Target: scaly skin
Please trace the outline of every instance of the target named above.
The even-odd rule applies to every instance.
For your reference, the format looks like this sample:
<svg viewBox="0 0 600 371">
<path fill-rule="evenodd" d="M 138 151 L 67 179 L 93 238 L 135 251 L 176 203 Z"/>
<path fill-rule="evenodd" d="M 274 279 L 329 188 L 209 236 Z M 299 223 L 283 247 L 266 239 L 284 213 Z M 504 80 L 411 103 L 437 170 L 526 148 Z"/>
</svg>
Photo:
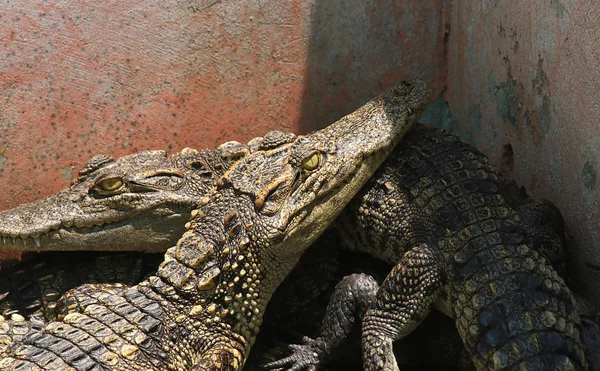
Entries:
<svg viewBox="0 0 600 371">
<path fill-rule="evenodd" d="M 80 299 L 87 302 L 91 299 L 86 292 L 72 291 L 64 301 L 58 314 L 54 312 L 55 300 L 67 290 L 79 284 L 93 282 L 119 282 L 127 284 L 137 283 L 147 274 L 154 272 L 159 259 L 156 255 L 124 253 L 113 254 L 101 253 L 55 253 L 55 255 L 46 254 L 21 264 L 20 268 L 7 272 L 0 280 L 0 292 L 10 291 L 10 295 L 0 302 L 1 314 L 8 315 L 17 312 L 29 317 L 36 310 L 40 310 L 39 315 L 51 319 L 56 319 L 78 309 L 66 303 L 75 303 Z M 334 265 L 324 262 L 322 256 L 316 261 L 321 265 L 317 270 L 310 262 L 307 268 L 292 278 L 293 282 L 277 296 L 275 307 L 281 309 L 304 309 L 302 314 L 283 312 L 281 317 L 286 319 L 285 324 L 290 326 L 290 318 L 302 318 L 303 320 L 297 328 L 304 330 L 307 324 L 318 324 L 319 312 L 318 303 L 312 305 L 308 311 L 303 304 L 320 295 L 322 288 L 335 280 L 330 276 L 340 272 Z M 564 244 L 561 239 L 563 226 L 560 214 L 556 209 L 545 207 L 539 208 L 534 200 L 524 198 L 514 186 L 504 186 L 503 195 L 513 203 L 519 203 L 520 213 L 531 237 L 541 240 L 535 243 L 536 251 L 542 252 L 555 264 L 564 263 Z M 599 334 L 596 313 L 592 308 L 580 312 L 584 321 L 584 339 L 588 350 L 597 348 Z M 593 351 L 586 352 L 586 357 L 591 364 L 599 365 Z M 9 333 L 13 327 L 9 319 L 4 327 Z M 429 355 L 422 360 L 436 362 L 436 358 Z M 349 272 L 347 263 L 342 265 L 342 272 Z M 24 323 L 17 321 L 17 328 L 23 328 Z M 322 250 L 326 247 L 314 246 L 313 250 Z M 588 306 L 581 298 L 577 304 Z M 434 333 L 426 329 L 423 333 Z M 316 244 L 325 245 L 322 240 Z M 387 160 L 385 167 L 392 161 Z M 19 331 L 19 337 L 24 332 Z"/>
<path fill-rule="evenodd" d="M 0 369 L 100 369 L 104 367 L 127 370 L 150 369 L 238 370 L 242 368 L 260 325 L 265 306 L 273 292 L 298 260 L 302 253 L 339 213 L 389 153 L 426 103 L 430 92 L 423 82 L 415 81 L 384 93 L 350 115 L 320 131 L 299 137 L 274 131 L 259 141 L 257 149 L 232 165 L 216 182 L 216 188 L 200 201 L 200 207 L 193 210 L 185 232 L 175 247 L 169 249 L 155 276 L 116 293 L 90 288 L 90 296 L 96 296 L 98 301 L 83 305 L 80 311 L 67 314 L 61 322 L 51 322 L 39 332 L 35 331 L 9 351 L 6 357 L 0 361 Z M 99 186 L 108 192 L 126 183 L 120 177 Z"/>
<path fill-rule="evenodd" d="M 258 339 L 244 370 L 264 370 L 264 365 L 288 355 L 288 348 L 272 341 L 287 343 L 293 340 L 281 334 L 297 332 L 307 336 L 316 336 L 333 288 L 331 284 L 352 273 L 363 272 L 377 276 L 377 281 L 381 282 L 391 267 L 366 255 L 349 252 L 341 254 L 327 254 L 334 251 L 327 245 L 335 241 L 324 241 L 321 237 L 303 256 L 301 261 L 274 294 L 268 306 Z M 413 333 L 395 344 L 395 352 L 401 370 L 416 370 L 436 368 L 466 370 L 470 360 L 464 357 L 464 347 L 451 320 L 431 315 Z M 92 277 L 112 278 L 120 281 L 108 262 L 116 264 L 120 268 L 131 266 L 142 267 L 147 266 L 150 272 L 152 263 L 162 258 L 159 254 L 127 253 L 84 253 L 79 258 L 75 252 L 59 253 L 44 253 L 5 272 L 4 280 L 11 278 L 13 269 L 25 278 L 30 272 L 41 274 L 54 271 L 56 275 L 48 279 L 47 286 L 61 289 L 65 281 L 61 278 L 68 277 L 80 284 L 86 283 L 85 276 L 78 274 L 77 264 L 82 265 L 88 270 L 99 272 Z M 600 345 L 597 314 L 593 307 L 578 309 L 584 325 L 584 341 L 589 352 L 585 354 L 592 370 L 600 369 L 599 357 L 594 350 Z M 353 348 L 345 347 L 336 351 L 337 357 L 329 359 L 326 370 L 361 370 L 362 366 L 358 354 L 360 342 L 352 337 Z M 20 341 L 31 325 L 21 319 L 0 321 L 0 339 L 4 339 L 1 333 L 11 332 L 15 325 L 18 329 L 14 338 Z M 56 320 L 56 311 L 38 311 Z M 43 324 L 34 323 L 34 329 L 40 329 Z M 35 286 L 35 282 L 26 282 L 28 287 Z M 577 304 L 590 305 L 580 299 Z M 60 262 L 60 268 L 51 269 Z M 125 264 L 121 262 L 136 262 L 136 264 Z M 15 309 L 17 303 L 13 302 L 11 308 Z M 323 292 L 323 287 L 331 288 Z M 134 277 L 128 272 L 129 279 Z"/>
<path fill-rule="evenodd" d="M 119 282 L 125 284 L 137 283 L 145 276 L 154 272 L 160 258 L 155 255 L 145 254 L 120 253 L 112 255 L 105 253 L 86 253 L 82 254 L 54 253 L 57 255 L 43 255 L 20 265 L 21 268 L 8 272 L 0 280 L 0 292 L 11 292 L 0 303 L 0 309 L 3 316 L 18 312 L 29 317 L 33 311 L 39 310 L 38 315 L 50 320 L 59 318 L 78 309 L 76 304 L 79 300 L 89 302 L 90 298 L 86 292 L 73 291 L 63 300 L 58 313 L 54 312 L 55 300 L 68 289 L 83 283 L 98 283 Z M 505 197 L 513 203 L 519 203 L 520 209 L 531 209 L 531 211 L 520 213 L 531 237 L 543 240 L 536 243 L 536 250 L 544 253 L 555 265 L 564 262 L 563 242 L 560 237 L 562 232 L 562 220 L 558 211 L 547 207 L 541 208 L 541 212 L 535 212 L 538 204 L 532 200 L 524 200 L 515 187 L 503 186 Z M 280 295 L 280 307 L 303 308 L 297 302 L 311 300 L 320 294 L 321 286 L 316 288 L 319 278 L 322 286 L 334 281 L 327 275 L 322 274 L 334 270 L 326 264 L 321 264 L 321 269 L 315 269 L 312 265 L 294 278 L 297 282 L 288 286 L 293 289 L 282 290 L 288 295 Z M 596 349 L 598 342 L 597 314 L 581 298 L 577 303 L 589 308 L 579 313 L 584 315 L 584 339 L 588 349 Z M 19 320 L 14 326 L 11 320 L 7 320 L 4 328 L 4 344 L 8 345 L 6 334 L 11 334 L 14 328 L 19 329 L 14 336 L 21 338 L 26 324 Z M 184 167 L 186 153 L 190 161 L 199 156 L 193 151 L 188 150 L 176 155 L 184 160 L 175 161 L 171 164 L 179 164 L 182 173 L 191 169 Z M 309 311 L 305 310 L 302 315 L 303 323 L 317 323 L 319 310 Z M 238 153 L 244 147 L 239 144 L 230 143 L 223 146 L 229 148 L 227 153 Z M 126 168 L 113 166 L 103 170 L 102 178 L 115 173 L 115 167 L 123 174 Z M 586 352 L 586 359 L 593 364 L 598 365 L 594 352 Z M 215 165 L 200 167 L 203 174 L 202 179 L 208 179 L 206 172 Z M 117 159 L 117 163 L 134 163 L 133 156 L 126 156 L 127 162 Z M 283 314 L 287 325 L 290 318 L 297 318 L 292 314 Z M 146 167 L 145 172 L 150 173 L 160 170 Z M 159 187 L 160 183 L 155 183 L 155 192 L 164 191 Z M 561 233 L 552 235 L 552 229 L 559 229 Z M 308 313 L 314 317 L 312 322 L 306 319 Z M 145 158 L 150 151 L 138 154 Z M 84 183 L 87 179 L 80 175 L 80 182 Z M 138 172 L 138 168 L 132 167 L 131 173 Z M 166 157 L 159 152 L 154 152 L 161 158 Z M 93 173 L 87 175 L 97 178 L 101 178 Z M 210 161 L 206 157 L 203 162 Z M 310 308 L 318 308 L 315 304 Z M 310 274 L 311 278 L 304 277 Z"/>
<path fill-rule="evenodd" d="M 342 228 L 351 249 L 364 252 L 395 265 L 372 299 L 376 303 L 367 310 L 362 323 L 363 362 L 366 370 L 394 370 L 398 368 L 392 350 L 393 341 L 405 336 L 418 326 L 434 305 L 453 317 L 462 339 L 478 369 L 587 369 L 582 341 L 580 321 L 571 293 L 544 256 L 535 251 L 535 243 L 527 233 L 528 224 L 537 214 L 527 212 L 528 206 L 522 206 L 525 217 L 521 216 L 513 196 L 507 197 L 501 181 L 501 173 L 489 165 L 484 156 L 455 137 L 423 126 L 411 132 L 382 168 L 349 206 Z M 295 363 L 295 369 L 310 368 L 322 362 L 344 335 L 342 331 L 330 331 L 333 326 L 344 328 L 343 324 L 326 319 L 321 338 L 281 362 L 272 363 L 273 368 Z M 306 354 L 306 348 L 319 355 L 309 365 L 300 364 L 301 355 Z M 339 313 L 336 307 L 353 304 L 333 304 L 330 313 Z"/>
<path fill-rule="evenodd" d="M 144 241 L 143 250 L 151 252 L 164 251 L 175 244 L 185 230 L 184 226 L 190 217 L 190 213 L 215 180 L 213 170 L 204 166 L 229 166 L 232 160 L 225 156 L 214 156 L 216 151 L 198 151 L 185 149 L 180 153 L 168 157 L 164 151 L 146 151 L 114 160 L 106 155 L 96 155 L 88 161 L 70 187 L 43 200 L 22 205 L 0 213 L 0 247 L 6 250 L 33 250 L 37 251 L 76 250 L 86 245 L 86 250 L 111 250 L 130 251 L 134 248 L 141 248 L 140 241 Z"/>
<path fill-rule="evenodd" d="M 0 273 L 0 296 L 4 296 L 0 301 L 0 314 L 6 317 L 16 313 L 27 318 L 34 315 L 47 320 L 56 320 L 56 308 L 57 300 L 67 292 L 77 286 L 84 284 L 102 284 L 117 283 L 127 285 L 134 285 L 156 272 L 158 266 L 162 259 L 164 254 L 152 253 L 128 252 L 50 252 L 37 255 L 24 257 L 23 261 L 11 267 L 4 264 Z"/>
</svg>

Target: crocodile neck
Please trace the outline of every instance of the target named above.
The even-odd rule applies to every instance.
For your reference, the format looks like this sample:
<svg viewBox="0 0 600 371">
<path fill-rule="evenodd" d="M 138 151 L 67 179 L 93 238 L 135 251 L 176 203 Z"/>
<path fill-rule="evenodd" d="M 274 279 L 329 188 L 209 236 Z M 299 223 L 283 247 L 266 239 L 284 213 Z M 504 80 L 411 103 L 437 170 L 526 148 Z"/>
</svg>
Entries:
<svg viewBox="0 0 600 371">
<path fill-rule="evenodd" d="M 249 235 L 255 227 L 252 222 L 248 211 L 253 209 L 253 202 L 247 197 L 237 195 L 228 204 L 229 210 L 215 209 L 208 207 L 198 209 L 192 213 L 199 220 L 194 229 L 186 232 L 175 247 L 167 251 L 164 262 L 160 265 L 155 278 L 149 281 L 154 291 L 159 292 L 162 297 L 176 298 L 183 303 L 188 315 L 200 323 L 220 328 L 220 333 L 228 333 L 232 339 L 237 339 L 247 355 L 257 336 L 267 304 L 276 289 L 300 258 L 301 253 L 283 256 L 277 256 L 268 250 L 262 249 L 259 241 Z M 231 196 L 226 193 L 217 197 L 217 203 L 220 197 L 227 198 Z"/>
</svg>

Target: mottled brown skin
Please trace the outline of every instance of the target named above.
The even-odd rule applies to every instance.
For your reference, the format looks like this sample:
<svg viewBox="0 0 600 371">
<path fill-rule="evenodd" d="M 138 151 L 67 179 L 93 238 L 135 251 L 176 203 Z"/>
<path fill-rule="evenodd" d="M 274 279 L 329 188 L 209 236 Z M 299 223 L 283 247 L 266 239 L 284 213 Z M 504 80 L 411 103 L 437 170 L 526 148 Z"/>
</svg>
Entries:
<svg viewBox="0 0 600 371">
<path fill-rule="evenodd" d="M 217 152 L 207 150 L 200 152 L 188 148 L 169 157 L 164 151 L 146 151 L 123 157 L 116 160 L 104 155 L 97 155 L 89 160 L 69 187 L 45 199 L 0 212 L 0 248 L 7 250 L 13 249 L 43 251 L 66 250 L 77 250 L 84 246 L 88 250 L 102 250 L 131 251 L 135 248 L 150 252 L 164 251 L 175 243 L 185 231 L 184 225 L 189 220 L 191 211 L 215 181 L 213 169 L 203 167 L 208 158 L 214 158 L 215 163 L 209 165 L 227 167 L 230 161 L 226 156 L 212 156 Z M 145 241 L 143 247 L 138 241 Z"/>
<path fill-rule="evenodd" d="M 580 320 L 571 293 L 544 255 L 535 251 L 535 243 L 527 231 L 528 221 L 521 215 L 512 195 L 508 195 L 503 186 L 501 173 L 489 165 L 484 156 L 455 137 L 426 126 L 410 132 L 388 161 L 352 202 L 343 222 L 344 242 L 352 242 L 351 249 L 364 252 L 395 266 L 379 288 L 374 298 L 375 304 L 367 310 L 362 322 L 363 363 L 366 370 L 394 370 L 398 367 L 392 351 L 392 343 L 415 329 L 435 305 L 454 318 L 459 333 L 477 369 L 587 369 L 582 341 Z M 341 334 L 330 335 L 325 327 L 321 339 L 305 347 L 298 353 L 305 355 L 310 352 L 318 354 L 311 364 L 299 364 L 301 356 L 293 356 L 270 366 L 297 365 L 295 369 L 308 369 L 322 361 L 330 350 L 328 343 L 339 343 Z"/>
<path fill-rule="evenodd" d="M 58 313 L 54 310 L 55 300 L 67 289 L 84 282 L 119 282 L 127 284 L 137 283 L 145 276 L 156 271 L 155 267 L 160 258 L 155 255 L 145 254 L 118 253 L 113 255 L 102 253 L 86 253 L 82 254 L 54 253 L 57 255 L 42 256 L 21 264 L 21 268 L 12 273 L 7 273 L 0 281 L 1 292 L 10 291 L 10 295 L 0 302 L 0 308 L 5 315 L 18 312 L 28 316 L 35 310 L 48 319 L 54 319 L 79 310 L 78 305 L 72 306 L 80 301 L 89 304 L 90 300 L 97 300 L 87 294 L 87 287 L 71 292 L 61 300 Z M 299 273 L 290 278 L 295 281 L 275 297 L 279 299 L 274 301 L 275 308 L 283 309 L 280 318 L 285 318 L 286 325 L 290 323 L 290 318 L 303 318 L 301 322 L 296 325 L 298 329 L 305 330 L 308 324 L 317 325 L 325 304 L 321 303 L 313 304 L 308 311 L 305 304 L 321 294 L 323 286 L 328 285 L 342 272 L 351 273 L 348 266 L 360 266 L 360 264 L 341 263 L 342 269 L 324 261 L 321 255 L 318 268 L 311 263 Z M 512 204 L 518 203 L 521 217 L 531 237 L 537 239 L 535 243 L 536 250 L 542 252 L 555 264 L 564 265 L 563 243 L 561 236 L 563 226 L 560 214 L 557 210 L 546 207 L 531 199 L 524 199 L 514 187 L 508 186 L 503 193 Z M 599 343 L 598 322 L 595 310 L 584 307 L 584 333 L 588 335 L 584 339 L 589 349 L 596 349 Z M 33 326 L 20 320 L 13 321 L 9 320 L 0 328 L 0 335 L 8 345 L 11 333 L 16 338 L 21 338 L 25 330 Z M 410 365 L 422 360 L 440 365 L 439 354 L 434 353 L 419 357 L 407 357 L 408 352 L 404 351 L 403 355 Z M 591 364 L 599 365 L 594 352 L 587 352 L 586 357 Z M 436 329 L 431 329 L 426 326 L 420 333 L 438 335 Z M 287 308 L 305 309 L 299 317 L 296 312 L 286 313 Z M 320 256 L 319 246 L 315 246 L 313 255 Z M 451 334 L 444 336 L 429 336 L 433 338 L 452 338 Z M 265 325 L 269 330 L 269 324 L 277 321 L 267 319 Z M 407 339 L 407 343 L 415 343 L 414 336 Z M 341 258 L 349 258 L 351 254 L 345 253 Z M 360 263 L 365 264 L 364 257 L 360 257 Z M 400 362 L 405 370 L 407 362 Z M 579 299 L 578 304 L 587 305 Z M 321 245 L 331 243 L 320 241 Z M 431 344 L 432 340 L 421 343 Z M 34 328 L 40 328 L 39 322 Z M 380 268 L 380 274 L 384 271 Z"/>
<path fill-rule="evenodd" d="M 102 288 L 89 287 L 89 295 L 98 299 L 90 303 L 77 302 L 80 310 L 66 314 L 61 322 L 50 322 L 40 331 L 34 331 L 21 343 L 15 344 L 0 362 L 0 368 L 13 369 L 152 369 L 237 370 L 242 368 L 260 326 L 264 309 L 274 290 L 296 263 L 303 252 L 337 215 L 388 154 L 426 103 L 429 91 L 422 81 L 414 81 L 386 92 L 350 115 L 320 131 L 301 137 L 274 132 L 248 145 L 259 148 L 233 164 L 216 182 L 216 188 L 201 200 L 177 245 L 169 249 L 155 276 L 122 290 L 104 292 Z M 103 189 L 112 191 L 113 182 Z"/>
</svg>

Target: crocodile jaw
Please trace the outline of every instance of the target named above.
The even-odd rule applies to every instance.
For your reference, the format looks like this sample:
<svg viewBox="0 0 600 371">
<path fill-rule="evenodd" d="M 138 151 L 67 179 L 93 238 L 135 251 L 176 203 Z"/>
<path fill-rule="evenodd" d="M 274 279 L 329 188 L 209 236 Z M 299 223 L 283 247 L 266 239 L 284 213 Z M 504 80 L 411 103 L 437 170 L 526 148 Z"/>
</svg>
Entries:
<svg viewBox="0 0 600 371">
<path fill-rule="evenodd" d="M 189 217 L 193 202 L 183 202 L 181 196 L 156 193 L 145 198 L 139 196 L 135 208 L 114 209 L 103 205 L 91 205 L 82 208 L 82 200 L 73 196 L 79 192 L 68 189 L 42 200 L 22 205 L 15 208 L 0 212 L 0 250 L 64 251 L 71 250 L 87 250 L 142 251 L 155 252 L 164 251 L 175 243 L 184 231 L 184 224 Z"/>
</svg>

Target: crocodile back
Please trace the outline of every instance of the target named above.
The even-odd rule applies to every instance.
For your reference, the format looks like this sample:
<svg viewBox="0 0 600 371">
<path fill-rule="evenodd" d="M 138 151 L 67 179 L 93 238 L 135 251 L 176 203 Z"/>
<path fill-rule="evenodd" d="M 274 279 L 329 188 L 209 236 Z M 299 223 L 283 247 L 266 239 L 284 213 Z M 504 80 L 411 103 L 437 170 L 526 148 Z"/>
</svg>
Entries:
<svg viewBox="0 0 600 371">
<path fill-rule="evenodd" d="M 544 240 L 535 236 L 536 228 L 530 228 L 531 220 L 524 220 L 520 211 L 527 212 L 525 195 L 520 195 L 513 183 L 504 179 L 501 172 L 489 164 L 485 156 L 455 136 L 429 126 L 420 125 L 410 131 L 372 180 L 353 201 L 340 224 L 351 249 L 365 252 L 393 264 L 399 262 L 404 253 L 419 243 L 426 243 L 434 250 L 435 258 L 442 275 L 444 293 L 460 334 L 478 369 L 587 369 L 580 337 L 580 322 L 571 293 L 543 254 L 536 252 L 536 245 Z"/>
</svg>

